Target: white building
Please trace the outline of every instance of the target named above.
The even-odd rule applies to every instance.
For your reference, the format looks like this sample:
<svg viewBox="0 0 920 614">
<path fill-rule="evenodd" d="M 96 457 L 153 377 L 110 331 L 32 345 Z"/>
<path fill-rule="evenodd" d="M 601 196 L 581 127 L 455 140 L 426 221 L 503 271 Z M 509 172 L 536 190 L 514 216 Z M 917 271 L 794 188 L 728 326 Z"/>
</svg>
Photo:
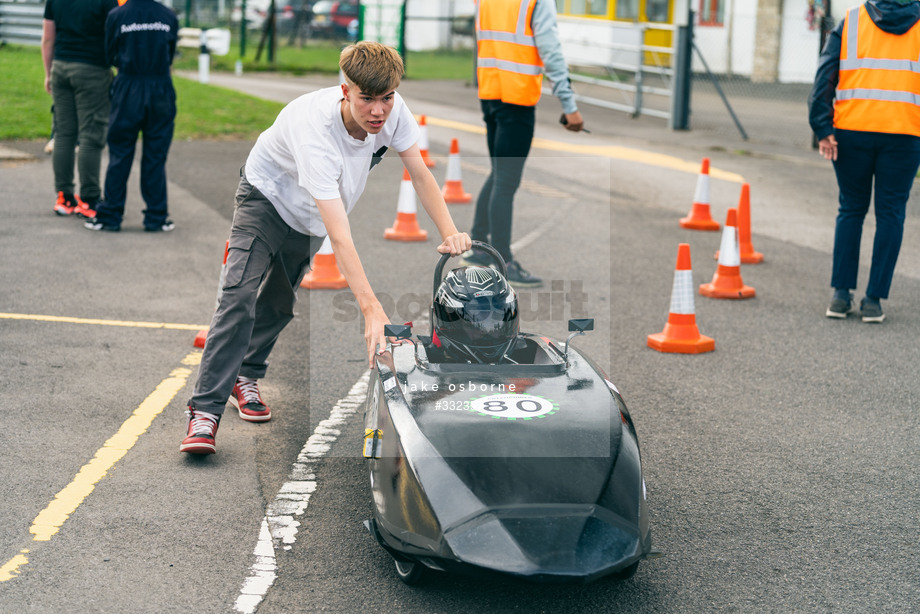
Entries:
<svg viewBox="0 0 920 614">
<path fill-rule="evenodd" d="M 821 42 L 821 12 L 832 0 L 556 0 L 560 33 L 569 62 L 577 63 L 592 60 L 601 65 L 617 55 L 611 48 L 621 43 L 636 44 L 643 38 L 646 45 L 664 47 L 672 46 L 674 26 L 685 22 L 688 8 L 694 11 L 695 42 L 710 68 L 716 74 L 746 77 L 759 82 L 808 83 L 814 79 Z M 450 18 L 473 15 L 474 0 L 405 0 L 407 17 L 406 46 L 411 50 L 431 49 L 472 42 L 450 35 Z M 859 0 L 836 0 L 829 23 L 836 25 L 850 7 L 859 4 Z M 400 0 L 363 0 L 365 7 L 400 4 Z M 702 71 L 703 67 L 698 58 L 694 57 L 693 71 Z"/>
</svg>

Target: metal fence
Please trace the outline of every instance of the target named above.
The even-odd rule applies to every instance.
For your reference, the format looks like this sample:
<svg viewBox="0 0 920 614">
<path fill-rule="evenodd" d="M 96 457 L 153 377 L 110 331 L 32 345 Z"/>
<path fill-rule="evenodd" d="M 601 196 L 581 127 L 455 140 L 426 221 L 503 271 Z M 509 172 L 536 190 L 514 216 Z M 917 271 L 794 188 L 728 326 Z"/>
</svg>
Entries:
<svg viewBox="0 0 920 614">
<path fill-rule="evenodd" d="M 741 148 L 746 141 L 806 147 L 811 147 L 812 136 L 807 120 L 807 98 L 811 84 L 754 83 L 746 77 L 697 73 L 690 80 L 689 130 L 713 133 L 737 140 Z M 674 73 L 673 49 L 643 45 L 644 28 L 674 27 L 666 24 L 636 25 L 636 35 L 629 44 L 609 44 L 606 49 L 588 48 L 585 53 L 608 59 L 591 63 L 570 62 L 577 96 L 580 102 L 627 113 L 667 119 L 673 112 Z M 0 0 L 0 42 L 31 45 L 40 45 L 44 0 Z M 230 28 L 235 39 L 240 35 L 240 12 L 236 0 L 159 0 L 178 11 L 181 24 L 190 23 L 196 26 Z M 405 14 L 405 31 L 394 27 L 390 30 L 403 35 L 415 28 L 432 28 L 431 18 L 416 18 L 411 11 Z M 467 21 L 455 17 L 450 31 L 467 45 L 472 43 Z M 569 49 L 585 44 L 574 35 L 562 41 L 567 57 Z M 311 0 L 292 0 L 285 3 L 300 8 Z M 366 4 L 382 6 L 395 0 L 369 0 Z M 293 44 L 293 37 L 279 36 L 279 44 Z M 248 4 L 260 7 L 259 0 L 249 0 Z M 375 20 L 383 19 L 378 11 Z M 471 75 L 473 59 L 471 50 Z"/>
<path fill-rule="evenodd" d="M 45 2 L 41 0 L 0 0 L 0 42 L 31 45 L 39 45 L 41 40 L 43 15 Z"/>
</svg>

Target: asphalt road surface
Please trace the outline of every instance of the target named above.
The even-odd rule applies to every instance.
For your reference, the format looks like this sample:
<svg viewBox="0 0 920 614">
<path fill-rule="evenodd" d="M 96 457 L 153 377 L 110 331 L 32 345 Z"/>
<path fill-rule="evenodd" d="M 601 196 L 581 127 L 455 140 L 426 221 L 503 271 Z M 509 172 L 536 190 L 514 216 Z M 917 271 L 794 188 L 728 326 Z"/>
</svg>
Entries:
<svg viewBox="0 0 920 614">
<path fill-rule="evenodd" d="M 584 110 L 592 135 L 565 133 L 555 122 L 559 111 L 547 101 L 515 211 L 516 254 L 525 266 L 548 280 L 545 288 L 521 293 L 525 330 L 563 337 L 568 316 L 595 316 L 598 329 L 575 342 L 604 367 L 622 392 L 638 429 L 648 487 L 654 543 L 666 556 L 644 563 L 628 581 L 603 580 L 584 586 L 547 586 L 437 574 L 425 586 L 409 588 L 397 580 L 391 560 L 362 527 L 372 505 L 362 449 L 361 385 L 366 372 L 361 322 L 346 291 L 302 291 L 297 314 L 276 347 L 262 391 L 275 416 L 266 424 L 245 424 L 229 411 L 217 435 L 218 454 L 200 459 L 178 453 L 199 354 L 191 342 L 212 313 L 238 172 L 252 143 L 176 142 L 169 157 L 170 203 L 174 233 L 143 233 L 135 167 L 122 233 L 90 233 L 76 220 L 54 216 L 51 164 L 38 143 L 5 143 L 0 167 L 0 200 L 6 223 L 0 231 L 0 386 L 5 401 L 0 432 L 0 612 L 698 612 L 909 612 L 920 604 L 920 383 L 918 373 L 920 318 L 920 243 L 916 219 L 910 220 L 883 325 L 825 319 L 836 194 L 832 170 L 809 151 L 750 156 L 605 112 Z M 691 243 L 695 284 L 711 280 L 721 233 L 687 232 L 676 221 L 690 210 L 701 155 L 713 158 L 712 210 L 719 222 L 737 201 L 741 180 L 752 184 L 753 243 L 766 262 L 741 268 L 757 297 L 743 302 L 695 298 L 697 324 L 716 341 L 716 351 L 694 357 L 659 353 L 646 348 L 646 335 L 661 331 L 667 318 L 678 243 Z M 401 244 L 381 238 L 394 219 L 402 170 L 395 156 L 376 168 L 351 219 L 359 253 L 394 322 L 412 320 L 426 333 L 424 306 L 437 257 L 434 242 Z M 443 181 L 450 138 L 461 139 L 464 188 L 476 195 L 485 177 L 484 140 L 470 91 L 404 87 L 413 112 L 428 114 L 435 177 Z M 470 227 L 472 205 L 450 206 L 460 228 Z M 585 293 L 585 313 L 574 314 L 566 293 Z M 8 149 L 33 155 L 18 160 Z M 421 212 L 422 227 L 435 230 Z"/>
</svg>

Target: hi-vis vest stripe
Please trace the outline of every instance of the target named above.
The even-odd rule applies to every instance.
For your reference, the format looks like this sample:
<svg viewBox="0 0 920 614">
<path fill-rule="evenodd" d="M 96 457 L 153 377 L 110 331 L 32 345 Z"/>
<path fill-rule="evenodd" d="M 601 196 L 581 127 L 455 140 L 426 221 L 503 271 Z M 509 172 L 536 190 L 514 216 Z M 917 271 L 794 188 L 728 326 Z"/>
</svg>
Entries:
<svg viewBox="0 0 920 614">
<path fill-rule="evenodd" d="M 490 0 L 483 11 L 480 0 L 476 4 L 477 55 L 477 75 L 479 86 L 479 98 L 489 100 L 501 100 L 507 103 L 528 106 L 536 105 L 541 95 L 543 64 L 539 57 L 530 23 L 536 0 Z"/>
<path fill-rule="evenodd" d="M 834 126 L 841 129 L 913 135 L 920 136 L 920 21 L 902 35 L 891 34 L 878 28 L 867 13 L 865 5 L 848 10 L 843 28 L 835 109 Z"/>
</svg>

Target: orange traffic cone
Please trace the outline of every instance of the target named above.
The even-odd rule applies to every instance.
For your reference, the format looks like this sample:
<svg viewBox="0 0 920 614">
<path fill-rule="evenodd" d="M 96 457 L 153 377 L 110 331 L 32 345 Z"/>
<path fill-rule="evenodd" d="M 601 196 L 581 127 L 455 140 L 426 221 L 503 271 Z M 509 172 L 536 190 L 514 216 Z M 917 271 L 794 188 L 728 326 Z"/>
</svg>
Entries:
<svg viewBox="0 0 920 614">
<path fill-rule="evenodd" d="M 709 198 L 710 188 L 710 179 L 709 174 L 710 158 L 703 158 L 702 162 L 701 171 L 698 177 L 692 208 L 690 213 L 679 221 L 681 227 L 694 230 L 715 231 L 719 230 L 719 224 L 712 219 L 710 212 Z"/>
<path fill-rule="evenodd" d="M 739 244 L 740 260 L 742 264 L 758 264 L 763 262 L 764 258 L 763 254 L 755 251 L 752 244 L 751 239 L 750 204 L 750 184 L 744 183 L 742 187 L 737 210 L 738 214 Z M 714 255 L 716 260 L 719 256 L 719 250 Z"/>
<path fill-rule="evenodd" d="M 462 186 L 462 175 L 459 146 L 458 139 L 453 138 L 451 144 L 445 183 L 442 190 L 442 194 L 446 203 L 451 204 L 466 204 L 471 202 L 472 198 L 471 194 L 465 192 Z"/>
<path fill-rule="evenodd" d="M 429 156 L 429 142 L 427 128 L 427 119 L 425 115 L 421 115 L 419 123 L 420 130 L 419 145 L 421 155 L 427 167 L 432 168 L 436 166 L 436 161 Z"/>
<path fill-rule="evenodd" d="M 225 243 L 225 248 L 221 271 L 220 271 L 215 310 L 219 304 L 222 293 L 222 289 L 226 278 L 226 267 L 229 249 L 229 238 Z M 208 328 L 203 328 L 196 335 L 193 344 L 194 347 L 199 348 L 204 348 L 208 331 Z"/>
<path fill-rule="evenodd" d="M 711 283 L 700 285 L 700 294 L 711 298 L 744 299 L 754 297 L 756 293 L 755 288 L 744 285 L 740 272 L 740 257 L 738 249 L 737 212 L 735 208 L 729 208 L 722 236 L 717 270 Z"/>
<path fill-rule="evenodd" d="M 417 218 L 417 199 L 408 170 L 404 168 L 404 172 L 398 199 L 397 216 L 393 226 L 385 230 L 384 235 L 385 239 L 401 241 L 425 241 L 427 237 L 427 231 L 420 229 Z"/>
<path fill-rule="evenodd" d="M 738 208 L 739 238 L 739 247 L 741 264 L 757 264 L 763 262 L 764 258 L 762 253 L 756 252 L 752 244 L 751 237 L 750 196 L 750 184 L 743 183 Z"/>
<path fill-rule="evenodd" d="M 698 354 L 714 350 L 715 343 L 712 338 L 701 335 L 696 324 L 694 306 L 694 295 L 689 244 L 681 243 L 679 247 L 672 292 L 670 312 L 664 329 L 661 333 L 648 335 L 647 340 L 648 347 L 666 353 Z"/>
<path fill-rule="evenodd" d="M 347 282 L 337 267 L 334 253 L 327 235 L 319 251 L 314 255 L 311 269 L 303 278 L 300 287 L 310 289 L 341 289 L 347 287 Z"/>
</svg>

